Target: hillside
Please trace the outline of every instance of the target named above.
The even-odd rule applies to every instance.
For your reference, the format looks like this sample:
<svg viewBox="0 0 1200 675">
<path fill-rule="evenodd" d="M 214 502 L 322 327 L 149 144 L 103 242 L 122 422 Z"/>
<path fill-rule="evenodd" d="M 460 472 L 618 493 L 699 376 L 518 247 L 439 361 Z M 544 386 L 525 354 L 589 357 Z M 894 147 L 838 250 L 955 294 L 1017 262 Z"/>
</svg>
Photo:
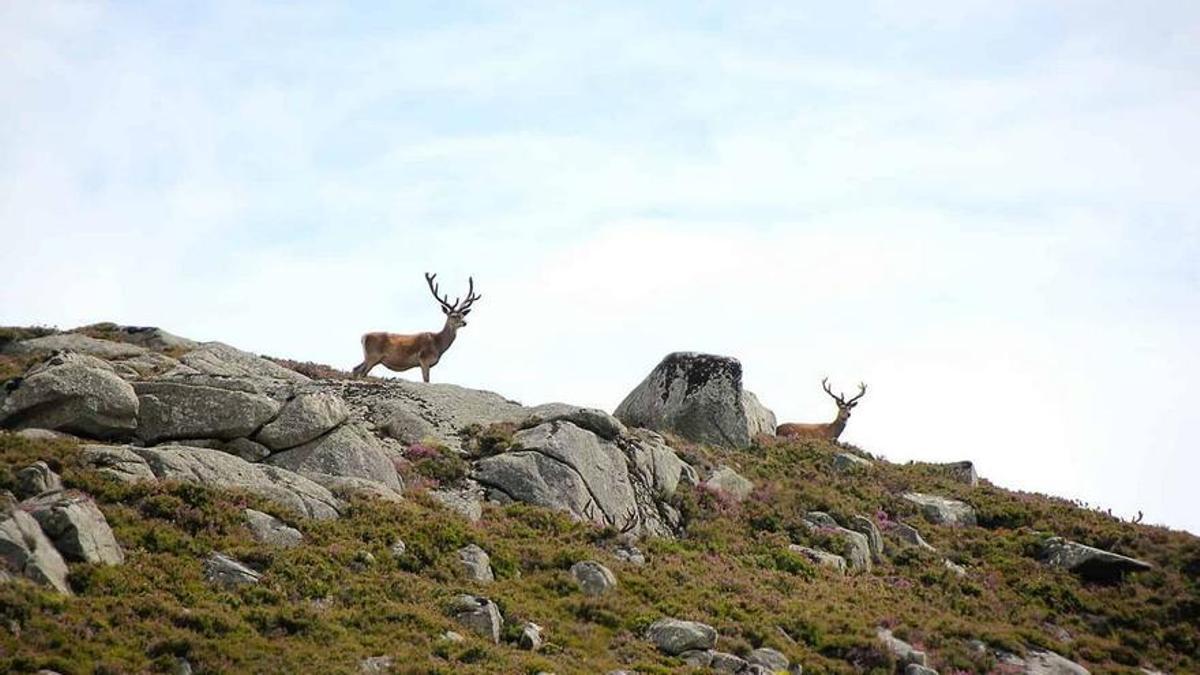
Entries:
<svg viewBox="0 0 1200 675">
<path fill-rule="evenodd" d="M 871 451 L 825 441 L 788 441 L 766 434 L 774 418 L 741 384 L 741 368 L 730 358 L 683 354 L 668 356 L 614 415 L 565 404 L 524 406 L 495 394 L 438 383 L 356 378 L 326 366 L 257 357 L 218 343 L 196 343 L 162 331 L 102 324 L 64 333 L 42 329 L 0 329 L 0 526 L 0 673 L 230 672 L 657 673 L 687 672 L 952 673 L 1200 672 L 1200 539 L 1183 532 L 1133 523 L 1053 497 L 1009 491 L 976 477 L 970 464 L 896 464 Z"/>
</svg>

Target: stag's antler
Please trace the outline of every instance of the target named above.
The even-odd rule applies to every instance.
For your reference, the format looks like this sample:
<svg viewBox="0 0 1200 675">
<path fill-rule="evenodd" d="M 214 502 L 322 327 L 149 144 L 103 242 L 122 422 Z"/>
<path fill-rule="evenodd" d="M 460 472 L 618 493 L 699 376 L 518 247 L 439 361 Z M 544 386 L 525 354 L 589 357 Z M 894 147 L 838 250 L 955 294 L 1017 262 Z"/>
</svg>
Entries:
<svg viewBox="0 0 1200 675">
<path fill-rule="evenodd" d="M 444 312 L 448 313 L 454 311 L 457 300 L 454 306 L 449 303 L 448 294 L 443 297 L 438 294 L 439 289 L 435 281 L 437 274 L 425 273 L 426 280 L 432 294 L 442 307 Z"/>
<path fill-rule="evenodd" d="M 846 404 L 851 404 L 862 398 L 865 394 L 868 386 L 860 382 L 859 386 L 860 392 Z"/>
<path fill-rule="evenodd" d="M 841 405 L 845 403 L 843 396 L 838 395 L 833 393 L 828 383 L 828 379 L 826 376 L 822 381 L 822 387 L 826 393 L 830 396 Z"/>
<path fill-rule="evenodd" d="M 448 294 L 444 296 L 439 296 L 439 289 L 435 281 L 437 274 L 425 273 L 425 277 L 432 293 L 442 307 L 445 313 L 457 312 L 465 315 L 475 301 L 479 300 L 483 296 L 474 294 L 473 285 L 473 277 L 469 277 L 469 290 L 465 301 L 460 297 L 456 297 L 454 303 L 449 303 Z"/>
<path fill-rule="evenodd" d="M 459 310 L 464 315 L 468 313 L 473 303 L 481 298 L 483 296 L 474 294 L 473 285 L 473 277 L 469 277 L 469 287 L 467 296 Z"/>
</svg>

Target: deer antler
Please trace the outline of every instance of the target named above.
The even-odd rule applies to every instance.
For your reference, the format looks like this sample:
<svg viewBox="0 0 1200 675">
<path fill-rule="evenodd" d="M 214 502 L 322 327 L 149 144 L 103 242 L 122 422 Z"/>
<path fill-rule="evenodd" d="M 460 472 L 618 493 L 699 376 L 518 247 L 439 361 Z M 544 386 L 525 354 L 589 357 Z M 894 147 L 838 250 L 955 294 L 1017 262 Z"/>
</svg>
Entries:
<svg viewBox="0 0 1200 675">
<path fill-rule="evenodd" d="M 841 405 L 845 403 L 843 395 L 838 395 L 833 393 L 828 383 L 828 379 L 826 376 L 822 381 L 822 387 L 826 393 L 830 396 Z"/>
<path fill-rule="evenodd" d="M 469 287 L 467 296 L 459 310 L 464 315 L 468 313 L 473 303 L 481 298 L 483 296 L 474 294 L 473 285 L 473 277 L 469 277 Z"/>
<path fill-rule="evenodd" d="M 860 392 L 846 404 L 851 404 L 862 398 L 865 394 L 868 386 L 860 382 L 859 386 Z"/>
<path fill-rule="evenodd" d="M 442 307 L 444 312 L 448 313 L 454 311 L 458 303 L 457 299 L 454 305 L 450 304 L 448 298 L 448 293 L 445 297 L 440 297 L 438 292 L 439 290 L 438 286 L 435 282 L 436 274 L 425 273 L 425 277 L 432 294 Z"/>
</svg>

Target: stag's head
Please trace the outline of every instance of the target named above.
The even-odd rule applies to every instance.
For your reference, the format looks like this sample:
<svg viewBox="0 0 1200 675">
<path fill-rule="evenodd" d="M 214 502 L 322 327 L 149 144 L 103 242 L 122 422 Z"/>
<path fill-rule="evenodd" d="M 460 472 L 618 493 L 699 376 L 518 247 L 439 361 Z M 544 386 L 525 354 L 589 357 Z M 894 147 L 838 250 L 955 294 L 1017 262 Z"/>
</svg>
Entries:
<svg viewBox="0 0 1200 675">
<path fill-rule="evenodd" d="M 853 408 L 857 406 L 858 402 L 865 394 L 867 388 L 864 383 L 859 383 L 859 393 L 849 400 L 846 399 L 844 394 L 834 394 L 831 389 L 828 383 L 828 378 L 822 379 L 822 386 L 824 390 L 829 396 L 833 398 L 838 407 L 838 420 L 845 420 L 849 418 Z"/>
<path fill-rule="evenodd" d="M 469 313 L 474 302 L 483 297 L 475 294 L 473 287 L 473 277 L 469 277 L 469 287 L 466 299 L 456 298 L 453 304 L 449 302 L 448 294 L 440 297 L 438 287 L 435 282 L 436 274 L 425 273 L 425 277 L 431 292 L 440 305 L 447 318 L 447 324 L 455 329 L 468 325 L 465 318 Z"/>
</svg>

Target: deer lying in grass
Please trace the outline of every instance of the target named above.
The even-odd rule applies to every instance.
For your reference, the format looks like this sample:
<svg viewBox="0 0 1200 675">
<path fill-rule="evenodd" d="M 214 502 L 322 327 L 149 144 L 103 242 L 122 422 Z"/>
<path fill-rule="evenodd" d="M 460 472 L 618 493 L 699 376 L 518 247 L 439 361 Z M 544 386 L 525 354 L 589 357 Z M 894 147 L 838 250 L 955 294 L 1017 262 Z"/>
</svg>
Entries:
<svg viewBox="0 0 1200 675">
<path fill-rule="evenodd" d="M 828 384 L 828 377 L 822 380 L 823 390 L 834 399 L 838 407 L 838 414 L 833 422 L 821 424 L 804 424 L 788 423 L 777 426 L 776 436 L 794 438 L 821 439 L 836 441 L 844 429 L 853 409 L 866 392 L 866 384 L 859 383 L 860 393 L 848 401 L 844 399 L 844 394 L 836 395 L 832 392 Z"/>
<path fill-rule="evenodd" d="M 382 364 L 388 369 L 399 372 L 420 366 L 423 380 L 427 384 L 430 380 L 430 370 L 454 342 L 457 329 L 467 325 L 465 318 L 469 313 L 474 302 L 482 298 L 473 291 L 473 278 L 469 277 L 469 290 L 465 300 L 456 299 L 452 305 L 447 296 L 439 296 L 434 274 L 425 273 L 425 278 L 432 294 L 439 303 L 447 319 L 440 332 L 425 332 L 414 334 L 397 334 L 382 332 L 373 332 L 362 335 L 363 362 L 353 369 L 353 375 L 361 377 L 365 376 L 377 365 Z"/>
</svg>

